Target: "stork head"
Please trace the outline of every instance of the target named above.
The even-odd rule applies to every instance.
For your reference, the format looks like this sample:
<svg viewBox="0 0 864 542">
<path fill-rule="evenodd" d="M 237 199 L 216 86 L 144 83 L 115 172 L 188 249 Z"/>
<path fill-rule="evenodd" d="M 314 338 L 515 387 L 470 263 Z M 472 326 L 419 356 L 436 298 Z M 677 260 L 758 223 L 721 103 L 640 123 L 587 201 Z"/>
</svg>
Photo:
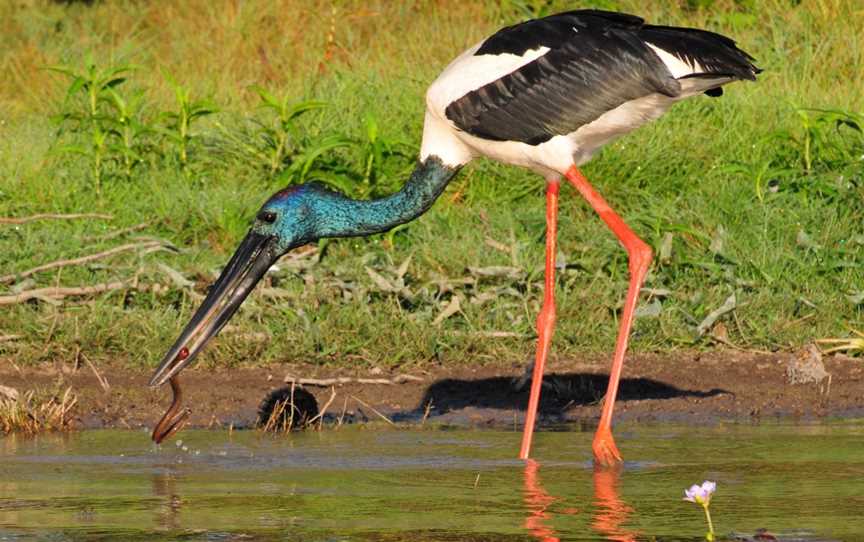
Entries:
<svg viewBox="0 0 864 542">
<path fill-rule="evenodd" d="M 328 191 L 314 183 L 286 188 L 274 194 L 262 207 L 256 215 L 253 225 L 216 281 L 211 287 L 206 297 L 171 348 L 166 354 L 149 382 L 151 386 L 159 386 L 190 364 L 205 345 L 230 319 L 267 271 L 282 255 L 292 249 L 318 239 L 319 221 L 315 203 L 328 196 Z"/>
</svg>

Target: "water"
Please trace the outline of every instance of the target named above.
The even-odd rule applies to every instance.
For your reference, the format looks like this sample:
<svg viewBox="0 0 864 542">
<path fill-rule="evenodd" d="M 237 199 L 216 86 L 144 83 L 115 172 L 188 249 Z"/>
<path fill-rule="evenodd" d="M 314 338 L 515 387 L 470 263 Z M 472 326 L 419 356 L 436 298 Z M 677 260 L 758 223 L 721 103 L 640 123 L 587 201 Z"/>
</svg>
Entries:
<svg viewBox="0 0 864 542">
<path fill-rule="evenodd" d="M 751 536 L 761 527 L 788 540 L 864 540 L 864 422 L 823 425 L 721 425 L 713 427 L 621 425 L 616 431 L 619 446 L 628 460 L 622 471 L 594 471 L 589 460 L 591 433 L 577 430 L 538 433 L 534 450 L 535 463 L 514 461 L 520 434 L 496 431 L 395 430 L 376 431 L 353 428 L 276 437 L 253 432 L 183 431 L 181 447 L 174 441 L 156 448 L 146 432 L 109 430 L 26 438 L 11 435 L 0 440 L 0 541 L 141 540 L 231 541 L 235 540 L 362 541 L 700 540 L 706 529 L 700 507 L 681 500 L 684 488 L 707 479 L 719 483 L 711 508 L 720 539 Z"/>
</svg>

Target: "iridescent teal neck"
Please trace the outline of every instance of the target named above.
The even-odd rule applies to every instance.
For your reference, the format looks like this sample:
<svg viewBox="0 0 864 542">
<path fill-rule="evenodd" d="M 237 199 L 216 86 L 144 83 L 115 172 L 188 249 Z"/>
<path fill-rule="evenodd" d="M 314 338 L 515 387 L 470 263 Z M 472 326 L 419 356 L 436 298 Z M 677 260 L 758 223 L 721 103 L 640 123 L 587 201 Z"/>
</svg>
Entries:
<svg viewBox="0 0 864 542">
<path fill-rule="evenodd" d="M 331 191 L 328 196 L 310 199 L 309 204 L 316 219 L 315 232 L 317 238 L 361 236 L 387 231 L 398 225 L 411 221 L 428 210 L 460 168 L 446 166 L 437 156 L 431 156 L 419 163 L 401 190 L 389 196 L 375 200 L 353 200 Z"/>
<path fill-rule="evenodd" d="M 387 231 L 396 226 L 412 220 L 427 211 L 459 170 L 459 166 L 447 166 L 437 156 L 429 156 L 425 161 L 419 163 L 404 186 L 396 193 L 380 199 L 367 201 L 351 199 L 318 183 L 313 183 L 288 187 L 274 194 L 260 210 L 252 227 L 253 232 L 276 239 L 274 249 L 281 254 L 298 246 L 316 241 L 321 238 L 363 236 Z"/>
</svg>

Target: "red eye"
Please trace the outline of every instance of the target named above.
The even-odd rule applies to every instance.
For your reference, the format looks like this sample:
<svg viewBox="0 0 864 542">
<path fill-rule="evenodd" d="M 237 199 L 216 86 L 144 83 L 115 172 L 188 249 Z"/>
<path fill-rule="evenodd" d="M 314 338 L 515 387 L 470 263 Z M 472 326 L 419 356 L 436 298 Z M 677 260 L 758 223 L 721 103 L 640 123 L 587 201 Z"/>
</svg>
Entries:
<svg viewBox="0 0 864 542">
<path fill-rule="evenodd" d="M 179 352 L 176 359 L 179 361 L 185 360 L 189 355 L 189 351 L 187 347 L 183 347 Z"/>
</svg>

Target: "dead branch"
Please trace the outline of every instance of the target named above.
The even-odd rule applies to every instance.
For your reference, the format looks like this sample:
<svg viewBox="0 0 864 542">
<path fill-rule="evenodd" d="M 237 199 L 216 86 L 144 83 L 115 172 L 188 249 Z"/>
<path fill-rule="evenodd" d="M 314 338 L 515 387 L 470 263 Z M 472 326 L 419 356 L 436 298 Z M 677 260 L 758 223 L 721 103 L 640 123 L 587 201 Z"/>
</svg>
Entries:
<svg viewBox="0 0 864 542">
<path fill-rule="evenodd" d="M 39 272 L 67 266 L 78 265 L 110 256 L 119 253 L 137 249 L 143 249 L 162 246 L 162 242 L 158 241 L 145 241 L 147 242 L 125 244 L 105 251 L 72 259 L 58 260 L 38 266 L 22 272 L 10 274 L 0 277 L 0 283 L 10 283 L 30 276 Z"/>
<path fill-rule="evenodd" d="M 423 378 L 410 375 L 399 375 L 391 379 L 379 378 L 365 378 L 341 377 L 325 379 L 303 378 L 298 378 L 288 374 L 284 379 L 284 383 L 290 383 L 300 385 L 327 387 L 352 383 L 374 385 L 390 385 L 403 384 L 407 382 L 422 382 Z"/>
<path fill-rule="evenodd" d="M 79 219 L 88 218 L 109 220 L 113 219 L 113 215 L 97 213 L 63 214 L 43 213 L 24 217 L 0 217 L 0 224 L 22 224 L 34 221 L 50 219 Z"/>
<path fill-rule="evenodd" d="M 32 299 L 37 299 L 46 300 L 50 302 L 60 300 L 68 296 L 87 296 L 120 289 L 130 286 L 134 279 L 126 279 L 126 280 L 95 284 L 91 286 L 73 287 L 51 287 L 26 290 L 14 295 L 0 296 L 0 305 L 8 305 L 22 303 Z"/>
<path fill-rule="evenodd" d="M 84 359 L 84 360 L 92 370 L 104 392 L 108 393 L 110 390 L 110 386 L 105 378 L 100 374 L 95 365 L 84 352 L 80 352 L 80 357 Z"/>
<path fill-rule="evenodd" d="M 123 235 L 139 231 L 144 229 L 153 223 L 153 220 L 148 221 L 136 225 L 104 234 L 95 236 L 86 236 L 81 239 L 85 241 L 101 241 L 110 240 Z"/>
<path fill-rule="evenodd" d="M 23 336 L 21 335 L 16 335 L 12 334 L 10 335 L 0 335 L 0 343 L 5 342 L 14 341 L 23 338 Z"/>
</svg>

